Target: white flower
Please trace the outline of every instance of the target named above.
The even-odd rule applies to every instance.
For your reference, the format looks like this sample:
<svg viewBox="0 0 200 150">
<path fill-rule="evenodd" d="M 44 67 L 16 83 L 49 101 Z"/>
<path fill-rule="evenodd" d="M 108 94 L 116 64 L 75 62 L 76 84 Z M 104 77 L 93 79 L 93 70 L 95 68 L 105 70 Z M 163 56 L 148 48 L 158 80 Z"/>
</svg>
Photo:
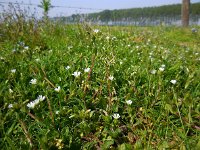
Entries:
<svg viewBox="0 0 200 150">
<path fill-rule="evenodd" d="M 112 81 L 114 78 L 113 76 L 109 76 L 108 79 Z"/>
<path fill-rule="evenodd" d="M 60 111 L 57 111 L 54 113 L 59 114 Z"/>
<path fill-rule="evenodd" d="M 68 46 L 68 48 L 69 50 L 73 48 L 73 46 Z"/>
<path fill-rule="evenodd" d="M 61 88 L 60 87 L 59 85 L 58 87 L 54 89 L 56 92 L 59 92 Z"/>
<path fill-rule="evenodd" d="M 82 72 L 74 72 L 72 75 L 76 77 L 79 77 L 81 73 Z"/>
<path fill-rule="evenodd" d="M 66 70 L 69 70 L 70 68 L 70 66 L 65 67 Z"/>
<path fill-rule="evenodd" d="M 11 72 L 11 73 L 15 73 L 16 71 L 16 69 L 12 69 Z"/>
<path fill-rule="evenodd" d="M 160 66 L 159 71 L 163 72 L 165 69 L 166 68 L 161 67 Z"/>
<path fill-rule="evenodd" d="M 93 29 L 94 33 L 98 33 L 99 31 L 99 29 L 94 29 L 94 31 Z"/>
<path fill-rule="evenodd" d="M 177 84 L 175 83 L 178 81 L 174 80 L 169 81 L 173 84 Z"/>
<path fill-rule="evenodd" d="M 112 40 L 116 40 L 117 38 L 116 37 L 112 37 Z"/>
<path fill-rule="evenodd" d="M 117 113 L 116 113 L 112 115 L 114 119 L 119 119 L 120 117 L 121 116 Z"/>
<path fill-rule="evenodd" d="M 27 104 L 27 107 L 32 108 L 36 107 L 34 106 L 36 105 L 40 102 L 37 100 L 35 100 Z"/>
<path fill-rule="evenodd" d="M 124 64 L 122 63 L 124 62 L 120 61 L 120 65 Z"/>
<path fill-rule="evenodd" d="M 24 50 L 28 50 L 29 48 L 30 47 L 26 46 L 25 45 Z"/>
<path fill-rule="evenodd" d="M 37 84 L 37 79 L 31 79 L 30 84 Z"/>
<path fill-rule="evenodd" d="M 9 104 L 8 107 L 9 108 L 13 108 L 13 104 Z"/>
<path fill-rule="evenodd" d="M 86 68 L 85 70 L 84 68 L 84 72 L 89 72 L 90 70 L 90 68 Z"/>
<path fill-rule="evenodd" d="M 106 40 L 109 40 L 111 38 L 108 36 L 107 35 Z"/>
<path fill-rule="evenodd" d="M 41 60 L 38 58 L 34 60 L 37 62 L 39 62 Z"/>
<path fill-rule="evenodd" d="M 45 100 L 45 96 L 39 95 L 36 100 L 33 101 L 27 104 L 27 107 L 32 108 L 33 108 L 42 101 Z"/>
<path fill-rule="evenodd" d="M 128 100 L 125 102 L 129 105 L 133 104 L 132 103 L 132 100 Z"/>
<path fill-rule="evenodd" d="M 29 103 L 28 102 L 27 107 L 32 108 L 34 108 L 36 104 L 37 106 L 38 102 L 34 101 Z"/>
<path fill-rule="evenodd" d="M 151 74 L 156 74 L 157 71 L 155 70 L 151 70 Z"/>
<path fill-rule="evenodd" d="M 162 64 L 161 67 L 164 68 L 166 67 L 165 64 Z"/>
<path fill-rule="evenodd" d="M 41 101 L 45 100 L 45 96 L 39 95 L 37 99 L 40 101 Z"/>
<path fill-rule="evenodd" d="M 11 89 L 9 89 L 9 93 L 13 93 L 13 90 Z"/>
</svg>

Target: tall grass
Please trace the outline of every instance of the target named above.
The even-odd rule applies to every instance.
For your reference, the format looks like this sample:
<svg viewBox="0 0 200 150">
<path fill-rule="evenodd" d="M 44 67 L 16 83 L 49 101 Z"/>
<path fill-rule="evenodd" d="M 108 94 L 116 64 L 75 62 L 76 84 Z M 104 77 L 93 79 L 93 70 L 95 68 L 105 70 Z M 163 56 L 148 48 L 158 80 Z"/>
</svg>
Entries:
<svg viewBox="0 0 200 150">
<path fill-rule="evenodd" d="M 180 149 L 200 149 L 200 128 L 199 119 L 200 99 L 200 70 L 199 27 L 195 27 L 199 31 L 194 33 L 189 29 L 181 29 L 177 27 L 110 27 L 90 26 L 86 24 L 78 25 L 65 25 L 57 23 L 39 21 L 33 18 L 27 20 L 24 12 L 16 11 L 12 14 L 6 13 L 2 15 L 3 19 L 0 30 L 1 37 L 0 46 L 0 75 L 0 121 L 0 149 Z"/>
</svg>

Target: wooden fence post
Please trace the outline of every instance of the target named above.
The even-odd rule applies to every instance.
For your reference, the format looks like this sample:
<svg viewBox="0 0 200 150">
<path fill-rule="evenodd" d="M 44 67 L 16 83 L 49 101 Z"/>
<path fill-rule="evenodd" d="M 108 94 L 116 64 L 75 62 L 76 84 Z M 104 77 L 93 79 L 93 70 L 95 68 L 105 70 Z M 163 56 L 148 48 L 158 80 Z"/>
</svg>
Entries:
<svg viewBox="0 0 200 150">
<path fill-rule="evenodd" d="M 190 0 L 182 0 L 182 26 L 184 27 L 188 27 L 189 25 L 189 12 Z"/>
</svg>

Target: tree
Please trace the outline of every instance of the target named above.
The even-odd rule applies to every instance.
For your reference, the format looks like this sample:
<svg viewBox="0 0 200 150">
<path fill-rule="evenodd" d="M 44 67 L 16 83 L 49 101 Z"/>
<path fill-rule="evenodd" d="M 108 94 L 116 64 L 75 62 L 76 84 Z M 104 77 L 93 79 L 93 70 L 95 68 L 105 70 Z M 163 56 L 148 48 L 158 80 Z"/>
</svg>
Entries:
<svg viewBox="0 0 200 150">
<path fill-rule="evenodd" d="M 183 27 L 187 27 L 189 24 L 189 12 L 190 0 L 182 0 L 182 25 Z"/>
</svg>

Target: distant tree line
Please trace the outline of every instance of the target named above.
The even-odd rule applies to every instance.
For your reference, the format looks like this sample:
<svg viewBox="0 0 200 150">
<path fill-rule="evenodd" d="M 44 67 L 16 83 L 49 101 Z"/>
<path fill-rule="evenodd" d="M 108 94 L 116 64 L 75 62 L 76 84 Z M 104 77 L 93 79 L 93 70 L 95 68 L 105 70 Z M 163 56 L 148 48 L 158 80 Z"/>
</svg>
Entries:
<svg viewBox="0 0 200 150">
<path fill-rule="evenodd" d="M 93 13 L 85 15 L 85 14 L 75 14 L 69 17 L 63 17 L 62 20 L 65 21 L 78 22 L 82 21 L 86 21 L 99 22 L 97 21 L 104 22 L 120 22 L 124 21 L 124 22 L 128 21 L 141 22 L 155 22 L 155 20 L 166 21 L 170 22 L 171 21 L 181 20 L 181 4 L 175 4 L 173 5 L 167 5 L 156 7 L 135 8 L 129 9 L 109 10 L 105 10 L 101 12 L 97 13 Z M 194 19 L 198 20 L 200 17 L 200 3 L 192 3 L 190 7 L 190 13 L 191 19 L 196 20 Z"/>
</svg>

